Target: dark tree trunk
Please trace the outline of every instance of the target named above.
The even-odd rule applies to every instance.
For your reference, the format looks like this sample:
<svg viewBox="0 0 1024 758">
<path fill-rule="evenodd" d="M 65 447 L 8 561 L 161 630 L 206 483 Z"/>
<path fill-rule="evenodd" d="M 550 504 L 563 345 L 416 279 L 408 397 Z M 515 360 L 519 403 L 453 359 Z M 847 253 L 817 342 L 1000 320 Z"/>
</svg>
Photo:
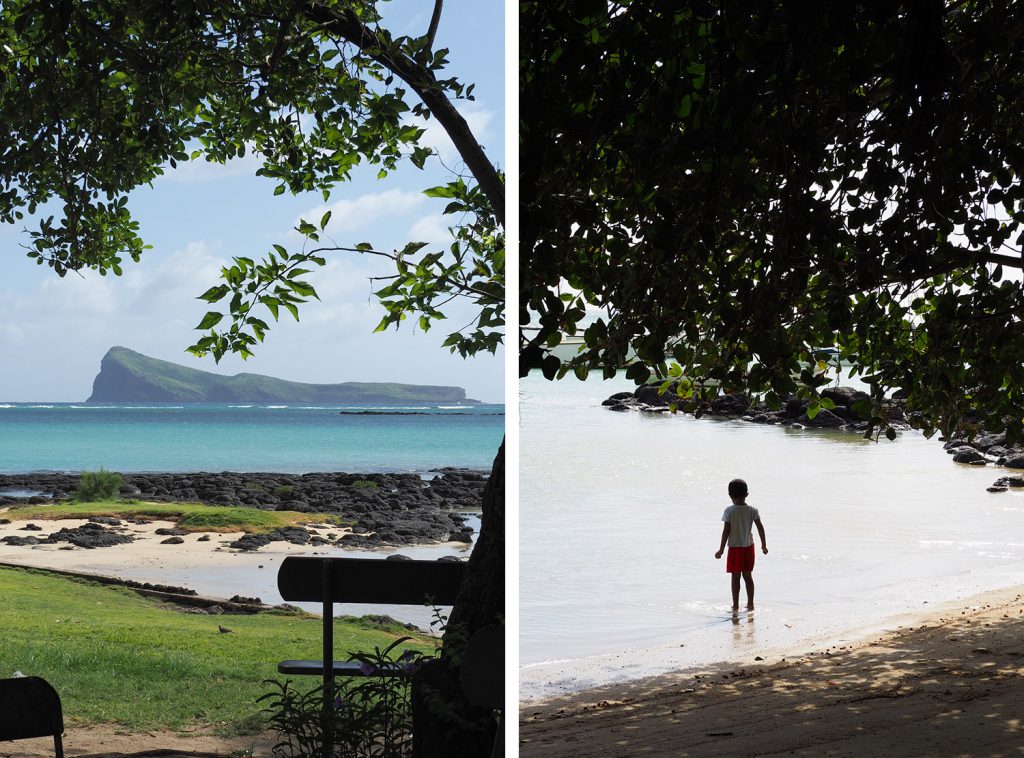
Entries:
<svg viewBox="0 0 1024 758">
<path fill-rule="evenodd" d="M 450 631 L 464 626 L 469 634 L 482 626 L 504 622 L 505 602 L 505 473 L 503 440 L 493 462 L 489 480 L 482 495 L 482 520 L 480 534 L 469 559 L 465 578 L 448 625 Z"/>
<path fill-rule="evenodd" d="M 493 462 L 490 478 L 483 494 L 483 514 L 479 538 L 470 557 L 464 582 L 445 631 L 441 659 L 417 674 L 413 684 L 413 758 L 485 758 L 490 754 L 496 725 L 490 710 L 472 707 L 466 700 L 459 682 L 459 663 L 466 640 L 481 626 L 504 623 L 505 525 L 505 488 L 504 445 L 503 441 Z"/>
</svg>

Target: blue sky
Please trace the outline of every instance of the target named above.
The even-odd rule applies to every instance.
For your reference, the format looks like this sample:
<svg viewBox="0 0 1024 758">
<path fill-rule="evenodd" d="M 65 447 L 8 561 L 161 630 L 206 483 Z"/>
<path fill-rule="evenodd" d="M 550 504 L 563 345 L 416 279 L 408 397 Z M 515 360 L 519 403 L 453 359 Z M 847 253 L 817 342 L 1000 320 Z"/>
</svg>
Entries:
<svg viewBox="0 0 1024 758">
<path fill-rule="evenodd" d="M 0 401 L 73 401 L 87 398 L 102 356 L 111 346 L 121 345 L 151 356 L 218 373 L 254 372 L 306 382 L 389 381 L 463 386 L 470 397 L 493 402 L 503 401 L 503 352 L 464 360 L 439 346 L 448 333 L 470 322 L 472 310 L 455 308 L 427 334 L 404 323 L 399 331 L 372 334 L 383 313 L 372 297 L 369 276 L 388 273 L 388 262 L 347 253 L 334 253 L 325 268 L 309 276 L 323 300 L 302 307 L 299 325 L 284 315 L 252 358 L 197 359 L 183 351 L 198 338 L 193 329 L 207 308 L 195 298 L 216 282 L 220 266 L 238 254 L 260 259 L 273 243 L 297 246 L 293 227 L 300 217 L 317 220 L 328 207 L 333 211 L 329 232 L 340 245 L 366 241 L 381 249 L 394 249 L 411 240 L 444 243 L 449 237 L 441 212 L 446 201 L 425 198 L 422 189 L 445 182 L 450 176 L 434 158 L 423 173 L 408 165 L 381 182 L 373 169 L 358 172 L 353 181 L 337 187 L 326 204 L 320 195 L 273 197 L 274 182 L 253 176 L 257 163 L 246 158 L 227 165 L 188 164 L 132 194 L 129 205 L 146 242 L 152 245 L 140 264 L 128 264 L 122 277 L 70 274 L 63 279 L 28 259 L 20 246 L 28 242 L 22 226 L 0 225 L 0 354 L 5 371 L 0 372 Z M 450 48 L 450 72 L 476 85 L 476 101 L 458 106 L 492 159 L 504 169 L 503 4 L 496 1 L 448 0 L 437 36 L 437 46 Z M 399 34 L 425 30 L 433 4 L 424 0 L 398 0 L 384 5 L 392 29 Z M 425 140 L 435 145 L 447 166 L 460 165 L 444 135 L 431 121 Z"/>
</svg>

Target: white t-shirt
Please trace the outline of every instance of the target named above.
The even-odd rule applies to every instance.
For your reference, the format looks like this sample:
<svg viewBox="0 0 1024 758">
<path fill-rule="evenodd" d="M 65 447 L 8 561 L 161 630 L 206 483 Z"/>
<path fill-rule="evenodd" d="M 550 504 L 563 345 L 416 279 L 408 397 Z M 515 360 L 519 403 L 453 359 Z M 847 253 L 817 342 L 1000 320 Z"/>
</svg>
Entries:
<svg viewBox="0 0 1024 758">
<path fill-rule="evenodd" d="M 759 514 L 756 508 L 745 504 L 738 505 L 734 504 L 727 507 L 723 512 L 722 521 L 731 523 L 731 528 L 728 543 L 728 547 L 746 547 L 754 544 L 752 533 L 752 526 L 754 521 L 759 519 Z"/>
</svg>

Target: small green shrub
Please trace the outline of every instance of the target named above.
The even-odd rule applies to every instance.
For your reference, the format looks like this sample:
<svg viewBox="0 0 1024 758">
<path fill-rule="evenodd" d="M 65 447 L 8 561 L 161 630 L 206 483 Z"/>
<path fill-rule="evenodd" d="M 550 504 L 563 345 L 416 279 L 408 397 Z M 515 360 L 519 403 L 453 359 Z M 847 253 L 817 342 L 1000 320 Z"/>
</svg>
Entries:
<svg viewBox="0 0 1024 758">
<path fill-rule="evenodd" d="M 274 495 L 281 497 L 287 496 L 292 494 L 295 488 L 291 485 L 281 485 L 275 487 L 272 491 Z"/>
<path fill-rule="evenodd" d="M 355 653 L 349 659 L 360 663 L 363 676 L 336 680 L 330 726 L 335 747 L 334 754 L 346 758 L 408 758 L 412 752 L 411 731 L 412 725 L 410 693 L 412 675 L 430 657 L 409 648 L 398 655 L 396 649 L 410 639 L 402 637 L 383 649 L 376 647 L 372 653 Z M 279 758 L 293 758 L 320 755 L 323 750 L 324 736 L 321 708 L 323 693 L 322 686 L 304 692 L 291 687 L 290 681 L 264 680 L 275 689 L 258 698 L 268 719 L 270 728 L 281 738 L 272 751 Z"/>
<path fill-rule="evenodd" d="M 351 485 L 352 487 L 360 489 L 379 489 L 379 484 L 371 480 L 355 480 Z"/>
<path fill-rule="evenodd" d="M 275 514 L 247 508 L 210 508 L 188 514 L 178 519 L 177 524 L 179 528 L 195 531 L 218 531 L 223 530 L 232 531 L 239 530 L 246 531 L 254 529 L 271 529 L 280 525 L 279 519 L 275 518 Z"/>
<path fill-rule="evenodd" d="M 95 472 L 82 472 L 79 479 L 78 487 L 76 491 L 76 499 L 83 502 L 92 502 L 110 499 L 116 496 L 123 483 L 123 478 L 119 473 L 107 471 L 102 468 Z"/>
</svg>

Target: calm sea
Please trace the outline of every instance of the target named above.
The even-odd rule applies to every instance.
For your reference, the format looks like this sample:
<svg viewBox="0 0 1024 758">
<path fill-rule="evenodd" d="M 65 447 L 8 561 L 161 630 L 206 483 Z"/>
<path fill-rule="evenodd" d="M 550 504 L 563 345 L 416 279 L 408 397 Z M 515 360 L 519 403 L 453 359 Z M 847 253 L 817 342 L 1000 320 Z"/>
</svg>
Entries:
<svg viewBox="0 0 1024 758">
<path fill-rule="evenodd" d="M 988 493 L 985 488 L 1007 470 L 953 464 L 939 442 L 908 431 L 893 441 L 870 442 L 853 433 L 791 429 L 693 417 L 612 412 L 599 406 L 602 399 L 633 386 L 625 381 L 549 382 L 532 375 L 520 382 L 520 621 L 521 693 L 527 698 L 725 660 L 746 662 L 782 649 L 848 641 L 859 631 L 892 628 L 901 614 L 914 613 L 982 591 L 1024 583 L 1024 492 Z M 755 571 L 757 610 L 733 620 L 724 560 L 716 561 L 728 480 L 739 476 L 748 480 L 751 504 L 761 509 L 770 554 L 758 557 Z"/>
<path fill-rule="evenodd" d="M 61 403 L 0 403 L 0 473 L 95 470 L 101 467 L 116 471 L 253 471 L 303 473 L 320 471 L 424 473 L 446 466 L 489 470 L 504 431 L 503 405 L 417 407 L 269 405 L 101 405 Z"/>
</svg>

